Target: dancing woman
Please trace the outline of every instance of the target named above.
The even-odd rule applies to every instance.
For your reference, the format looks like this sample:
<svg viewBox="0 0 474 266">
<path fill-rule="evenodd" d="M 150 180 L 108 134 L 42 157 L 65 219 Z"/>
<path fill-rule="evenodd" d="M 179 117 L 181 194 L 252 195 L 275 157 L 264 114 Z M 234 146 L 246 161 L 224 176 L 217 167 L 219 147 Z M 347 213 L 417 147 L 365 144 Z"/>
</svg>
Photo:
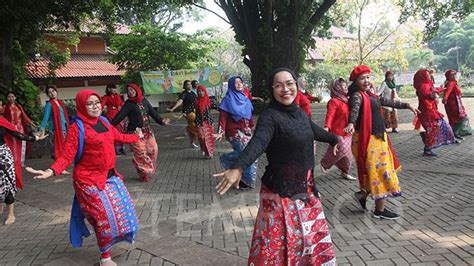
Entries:
<svg viewBox="0 0 474 266">
<path fill-rule="evenodd" d="M 130 143 L 137 142 L 143 135 L 140 129 L 136 129 L 136 134 L 122 134 L 104 118 L 99 118 L 102 111 L 100 97 L 95 91 L 86 89 L 79 92 L 76 96 L 76 111 L 77 120 L 71 125 L 66 139 L 64 151 L 47 170 L 36 170 L 28 167 L 26 170 L 36 175 L 34 179 L 43 179 L 58 175 L 74 161 L 73 180 L 73 185 L 75 193 L 71 216 L 70 240 L 73 247 L 80 247 L 82 243 L 82 237 L 90 234 L 84 222 L 85 216 L 94 229 L 101 254 L 100 265 L 109 266 L 116 265 L 111 259 L 110 251 L 113 245 L 124 240 L 133 244 L 138 228 L 138 221 L 133 202 L 123 182 L 122 177 L 115 168 L 115 142 Z"/>
</svg>

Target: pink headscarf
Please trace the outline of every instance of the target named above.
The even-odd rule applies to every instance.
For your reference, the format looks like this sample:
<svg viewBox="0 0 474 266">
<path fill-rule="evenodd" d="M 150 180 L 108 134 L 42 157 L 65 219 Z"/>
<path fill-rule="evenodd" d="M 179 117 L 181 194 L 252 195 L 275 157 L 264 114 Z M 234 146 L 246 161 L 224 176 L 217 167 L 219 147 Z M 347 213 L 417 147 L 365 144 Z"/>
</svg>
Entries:
<svg viewBox="0 0 474 266">
<path fill-rule="evenodd" d="M 332 86 L 331 88 L 331 92 L 330 94 L 331 98 L 337 98 L 342 101 L 346 103 L 347 103 L 349 98 L 347 94 L 348 94 L 347 84 L 345 88 L 344 88 L 343 84 L 347 82 L 342 78 L 339 78 L 334 81 Z"/>
</svg>

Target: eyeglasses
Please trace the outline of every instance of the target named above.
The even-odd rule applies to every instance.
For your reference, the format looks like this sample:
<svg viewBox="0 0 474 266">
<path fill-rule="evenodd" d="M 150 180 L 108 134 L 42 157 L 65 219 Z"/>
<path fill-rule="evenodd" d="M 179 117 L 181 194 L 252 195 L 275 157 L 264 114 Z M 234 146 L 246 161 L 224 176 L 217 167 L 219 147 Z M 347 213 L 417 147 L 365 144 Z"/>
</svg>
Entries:
<svg viewBox="0 0 474 266">
<path fill-rule="evenodd" d="M 284 83 L 275 83 L 272 87 L 276 90 L 281 90 L 285 87 L 289 89 L 293 89 L 297 87 L 297 84 L 295 80 L 289 80 Z"/>
<path fill-rule="evenodd" d="M 99 107 L 101 106 L 101 102 L 100 101 L 97 101 L 93 102 L 86 102 L 86 107 L 90 109 L 94 108 L 95 107 Z"/>
</svg>

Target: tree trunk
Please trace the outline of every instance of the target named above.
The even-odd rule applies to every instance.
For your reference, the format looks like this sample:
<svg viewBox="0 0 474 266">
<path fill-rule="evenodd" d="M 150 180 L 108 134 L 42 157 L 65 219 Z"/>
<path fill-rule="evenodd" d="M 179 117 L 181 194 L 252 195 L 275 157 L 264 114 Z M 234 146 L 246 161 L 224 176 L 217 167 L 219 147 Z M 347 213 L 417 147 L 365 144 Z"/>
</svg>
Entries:
<svg viewBox="0 0 474 266">
<path fill-rule="evenodd" d="M 13 85 L 13 62 L 12 53 L 13 35 L 10 29 L 0 28 L 0 92 L 4 95 L 6 95 Z"/>
</svg>

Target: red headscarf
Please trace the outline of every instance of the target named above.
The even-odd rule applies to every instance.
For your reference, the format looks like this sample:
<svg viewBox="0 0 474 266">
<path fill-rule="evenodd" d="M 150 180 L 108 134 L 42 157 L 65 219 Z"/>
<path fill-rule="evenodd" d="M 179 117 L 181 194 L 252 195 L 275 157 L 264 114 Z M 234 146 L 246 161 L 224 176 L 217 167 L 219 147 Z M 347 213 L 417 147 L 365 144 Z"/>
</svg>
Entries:
<svg viewBox="0 0 474 266">
<path fill-rule="evenodd" d="M 429 86 L 433 86 L 433 82 L 431 79 L 431 77 L 427 69 L 419 69 L 414 76 L 413 85 L 415 88 L 415 89 L 419 90 L 422 86 L 424 84 L 429 84 Z"/>
<path fill-rule="evenodd" d="M 197 96 L 195 102 L 195 106 L 198 107 L 199 107 L 199 111 L 201 115 L 202 116 L 207 108 L 210 106 L 210 100 L 208 96 L 207 90 L 206 90 L 205 86 L 201 85 L 198 85 L 197 88 Z M 201 97 L 200 95 L 200 91 L 202 91 L 204 92 L 204 96 Z"/>
<path fill-rule="evenodd" d="M 371 68 L 365 65 L 359 65 L 361 66 L 356 66 L 351 73 L 350 76 L 349 80 L 352 81 L 356 81 L 358 77 L 364 74 L 368 74 L 372 72 Z"/>
<path fill-rule="evenodd" d="M 455 75 L 456 73 L 456 71 L 451 69 L 450 69 L 446 71 L 445 74 L 446 80 L 451 81 L 456 81 L 456 77 L 455 76 L 452 78 L 451 79 L 451 75 Z"/>
<path fill-rule="evenodd" d="M 127 88 L 130 87 L 134 89 L 136 93 L 136 95 L 135 97 L 131 97 L 127 94 L 129 100 L 135 103 L 141 103 L 143 100 L 144 99 L 143 94 L 141 90 L 138 85 L 134 83 L 129 83 L 131 84 L 128 84 Z"/>
<path fill-rule="evenodd" d="M 99 102 L 101 102 L 101 98 L 99 94 L 95 91 L 90 89 L 85 89 L 83 90 L 82 90 L 78 93 L 77 94 L 75 98 L 76 104 L 76 116 L 80 118 L 84 123 L 87 123 L 93 126 L 97 124 L 98 117 L 92 117 L 88 115 L 87 110 L 86 104 L 89 98 L 89 97 L 93 95 L 97 97 Z"/>
</svg>

